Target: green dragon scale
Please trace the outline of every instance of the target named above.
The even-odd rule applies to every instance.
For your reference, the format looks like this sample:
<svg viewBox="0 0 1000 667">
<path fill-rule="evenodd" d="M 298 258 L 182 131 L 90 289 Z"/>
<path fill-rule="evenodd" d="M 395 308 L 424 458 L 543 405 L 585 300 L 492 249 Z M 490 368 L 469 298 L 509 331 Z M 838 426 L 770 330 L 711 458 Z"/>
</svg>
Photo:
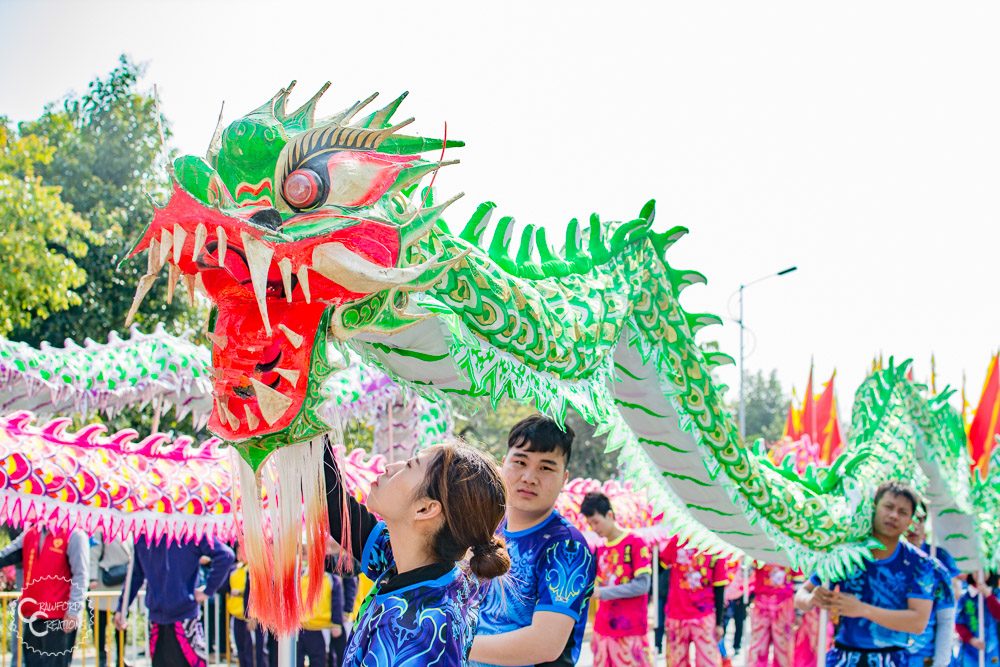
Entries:
<svg viewBox="0 0 1000 667">
<path fill-rule="evenodd" d="M 290 85 L 256 110 L 217 131 L 206 157 L 186 156 L 174 161 L 175 191 L 134 248 L 147 256 L 148 273 L 140 282 L 133 311 L 165 266 L 170 279 L 204 291 L 217 307 L 212 322 L 215 406 L 209 428 L 236 447 L 253 470 L 276 450 L 315 440 L 332 426 L 319 416 L 321 382 L 336 368 L 332 348 L 347 348 L 420 392 L 474 406 L 506 397 L 531 404 L 560 421 L 571 408 L 608 434 L 610 450 L 619 450 L 625 475 L 643 486 L 677 531 L 704 547 L 835 575 L 866 557 L 873 486 L 889 477 L 915 481 L 946 509 L 937 525 L 966 522 L 948 533 L 960 554 L 973 560 L 984 548 L 957 442 L 960 425 L 941 397 L 926 399 L 895 365 L 874 375 L 860 388 L 854 409 L 852 445 L 834 467 L 800 477 L 768 462 L 759 449 L 743 447 L 712 370 L 732 359 L 695 342 L 698 330 L 721 321 L 716 316 L 686 312 L 679 301 L 684 289 L 706 279 L 700 273 L 670 266 L 669 249 L 688 231 L 679 226 L 655 232 L 653 201 L 625 222 L 571 220 L 561 252 L 554 251 L 543 227 L 526 226 L 514 244 L 514 219 L 502 216 L 486 240 L 495 204 L 483 203 L 461 230 L 452 231 L 440 217 L 452 200 L 440 201 L 421 183 L 448 164 L 446 152 L 462 143 L 404 135 L 392 120 L 405 95 L 362 117 L 370 98 L 324 120 L 315 120 L 316 96 L 295 112 L 285 110 Z"/>
</svg>

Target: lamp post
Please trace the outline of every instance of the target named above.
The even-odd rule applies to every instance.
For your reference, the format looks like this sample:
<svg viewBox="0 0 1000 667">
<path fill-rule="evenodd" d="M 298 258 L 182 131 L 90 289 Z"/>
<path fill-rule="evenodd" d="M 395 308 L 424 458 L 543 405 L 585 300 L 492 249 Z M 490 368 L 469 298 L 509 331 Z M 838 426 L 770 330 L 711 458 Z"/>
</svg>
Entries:
<svg viewBox="0 0 1000 667">
<path fill-rule="evenodd" d="M 791 266 L 775 273 L 769 274 L 739 286 L 739 317 L 738 322 L 740 330 L 739 337 L 739 412 L 738 416 L 739 426 L 739 433 L 741 441 L 745 438 L 745 372 L 744 335 L 745 331 L 744 318 L 744 301 L 743 296 L 745 288 L 771 278 L 787 275 L 797 270 L 797 266 Z"/>
</svg>

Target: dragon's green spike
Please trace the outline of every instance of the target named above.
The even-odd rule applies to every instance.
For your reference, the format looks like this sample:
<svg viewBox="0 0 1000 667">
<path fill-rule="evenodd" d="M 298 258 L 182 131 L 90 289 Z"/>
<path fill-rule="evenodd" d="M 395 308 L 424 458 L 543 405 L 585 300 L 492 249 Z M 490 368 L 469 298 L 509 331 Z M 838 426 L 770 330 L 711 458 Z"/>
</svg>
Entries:
<svg viewBox="0 0 1000 667">
<path fill-rule="evenodd" d="M 449 140 L 445 142 L 440 139 L 436 139 L 402 135 L 390 135 L 379 146 L 379 151 L 386 154 L 403 155 L 411 155 L 434 150 L 439 150 L 443 147 L 448 148 L 459 148 L 465 145 L 464 141 L 454 140 Z"/>
<path fill-rule="evenodd" d="M 649 227 L 650 223 L 646 220 L 642 218 L 638 218 L 625 223 L 619 226 L 613 234 L 610 244 L 610 249 L 613 254 L 621 254 L 627 246 L 635 240 L 631 236 L 645 236 L 645 232 Z"/>
<path fill-rule="evenodd" d="M 651 224 L 654 222 L 655 216 L 655 209 L 656 203 L 655 199 L 651 199 L 645 203 L 640 212 L 639 217 L 646 220 Z"/>
<path fill-rule="evenodd" d="M 566 237 L 564 253 L 564 257 L 571 266 L 574 273 L 585 273 L 590 271 L 592 267 L 592 259 L 584 246 L 578 219 L 573 217 L 568 224 L 566 232 Z"/>
<path fill-rule="evenodd" d="M 214 170 L 217 165 L 217 159 L 221 149 L 221 143 L 223 127 L 222 122 L 225 105 L 224 100 L 221 105 L 215 129 L 206 152 L 206 161 Z"/>
<path fill-rule="evenodd" d="M 348 125 L 353 117 L 362 109 L 372 102 L 378 96 L 379 92 L 374 92 L 365 99 L 357 101 L 345 109 L 316 123 L 316 125 L 331 125 L 335 124 L 342 125 Z"/>
<path fill-rule="evenodd" d="M 309 100 L 295 111 L 285 117 L 284 110 L 278 118 L 289 133 L 300 133 L 314 126 L 315 122 L 315 114 L 316 106 L 322 96 L 331 86 L 331 82 L 327 81 L 320 88 Z"/>
<path fill-rule="evenodd" d="M 676 226 L 666 231 L 659 233 L 650 233 L 650 239 L 659 256 L 664 259 L 668 249 L 681 238 L 688 233 L 688 229 L 682 226 Z"/>
<path fill-rule="evenodd" d="M 717 351 L 710 351 L 705 353 L 704 353 L 706 364 L 709 368 L 711 370 L 718 367 L 729 365 L 735 365 L 736 363 L 735 359 L 730 355 L 726 353 Z"/>
<path fill-rule="evenodd" d="M 439 220 L 445 209 L 462 197 L 465 193 L 459 193 L 441 204 L 420 209 L 407 223 L 399 228 L 401 247 L 407 248 L 417 243 L 426 236 Z"/>
<path fill-rule="evenodd" d="M 284 106 L 288 95 L 295 84 L 294 79 L 288 87 L 279 89 L 272 98 L 250 113 L 245 117 L 249 119 L 262 117 L 274 119 L 280 121 L 281 119 L 278 114 L 284 114 Z"/>
<path fill-rule="evenodd" d="M 611 256 L 611 252 L 604 243 L 602 222 L 595 212 L 590 218 L 589 251 L 595 266 L 600 266 L 606 263 Z"/>
<path fill-rule="evenodd" d="M 542 271 L 546 277 L 562 277 L 570 274 L 573 267 L 567 262 L 553 253 L 547 239 L 546 231 L 544 227 L 539 227 L 536 231 L 536 237 L 535 241 L 538 249 Z"/>
<path fill-rule="evenodd" d="M 519 247 L 516 257 L 516 264 L 519 270 L 518 273 L 522 278 L 536 280 L 544 278 L 544 275 L 534 256 L 535 244 L 535 226 L 529 223 L 522 232 Z"/>
<path fill-rule="evenodd" d="M 513 260 L 509 257 L 508 250 L 513 232 L 513 226 L 514 218 L 510 216 L 503 216 L 499 220 L 491 242 L 488 251 L 490 258 L 505 270 L 513 275 L 517 275 L 516 265 Z"/>
<path fill-rule="evenodd" d="M 392 185 L 387 191 L 387 194 L 397 191 L 403 192 L 413 184 L 418 183 L 426 176 L 444 167 L 458 164 L 460 161 L 456 159 L 440 162 L 425 162 L 421 161 L 410 167 L 406 167 L 400 171 Z"/>
<path fill-rule="evenodd" d="M 702 273 L 692 270 L 684 270 L 674 269 L 668 265 L 667 272 L 671 283 L 674 289 L 675 296 L 679 296 L 682 291 L 691 285 L 707 283 L 707 279 Z"/>
<path fill-rule="evenodd" d="M 380 109 L 359 120 L 355 125 L 361 127 L 371 129 L 385 129 L 391 125 L 391 118 L 403 101 L 409 95 L 408 90 L 404 92 L 387 105 Z"/>
<path fill-rule="evenodd" d="M 478 246 L 484 232 L 488 225 L 496 206 L 495 202 L 483 202 L 477 208 L 461 232 L 460 238 L 470 243 Z"/>
<path fill-rule="evenodd" d="M 702 329 L 709 326 L 722 324 L 722 319 L 716 315 L 708 313 L 694 314 L 696 313 L 685 313 L 685 318 L 692 333 L 695 334 Z"/>
</svg>

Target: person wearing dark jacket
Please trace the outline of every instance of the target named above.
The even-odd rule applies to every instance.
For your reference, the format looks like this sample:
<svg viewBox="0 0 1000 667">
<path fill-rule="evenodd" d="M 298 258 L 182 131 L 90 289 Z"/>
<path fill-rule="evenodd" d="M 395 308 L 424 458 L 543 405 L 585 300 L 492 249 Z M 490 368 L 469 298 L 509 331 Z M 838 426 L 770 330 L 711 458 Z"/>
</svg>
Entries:
<svg viewBox="0 0 1000 667">
<path fill-rule="evenodd" d="M 235 559 L 232 549 L 219 542 L 211 543 L 207 539 L 197 543 L 168 543 L 162 538 L 156 545 L 147 545 L 143 540 L 136 545 L 131 579 L 126 581 L 121 602 L 115 615 L 115 626 L 123 630 L 126 624 L 121 609 L 130 605 L 145 580 L 147 586 L 146 597 L 150 623 L 149 636 L 152 667 L 204 667 L 207 662 L 207 652 L 199 612 L 202 603 L 216 593 L 227 577 Z M 197 588 L 200 559 L 204 556 L 211 560 L 210 570 L 203 588 Z"/>
</svg>

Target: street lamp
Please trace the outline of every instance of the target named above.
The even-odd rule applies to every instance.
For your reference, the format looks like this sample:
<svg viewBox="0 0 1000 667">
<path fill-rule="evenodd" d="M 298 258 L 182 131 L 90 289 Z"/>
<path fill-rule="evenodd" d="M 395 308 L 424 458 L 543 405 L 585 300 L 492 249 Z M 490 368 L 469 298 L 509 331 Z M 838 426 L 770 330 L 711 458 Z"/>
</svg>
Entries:
<svg viewBox="0 0 1000 667">
<path fill-rule="evenodd" d="M 739 341 L 739 413 L 738 417 L 739 423 L 739 433 L 741 441 L 745 439 L 745 396 L 744 392 L 745 378 L 744 332 L 745 328 L 744 321 L 744 306 L 743 295 L 745 288 L 771 278 L 787 275 L 797 270 L 797 266 L 791 266 L 775 273 L 769 274 L 739 286 L 739 316 L 738 323 L 740 328 Z"/>
</svg>

